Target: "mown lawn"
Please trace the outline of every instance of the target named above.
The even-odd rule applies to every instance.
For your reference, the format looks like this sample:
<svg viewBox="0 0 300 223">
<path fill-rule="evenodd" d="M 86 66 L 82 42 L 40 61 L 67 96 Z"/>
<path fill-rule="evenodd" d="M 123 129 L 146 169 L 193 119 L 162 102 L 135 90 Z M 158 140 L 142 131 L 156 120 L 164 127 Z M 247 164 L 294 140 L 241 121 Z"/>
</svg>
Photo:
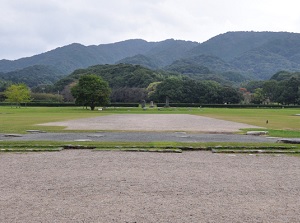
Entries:
<svg viewBox="0 0 300 223">
<path fill-rule="evenodd" d="M 60 108 L 46 107 L 25 107 L 17 108 L 4 106 L 0 106 L 0 133 L 24 133 L 28 130 L 37 129 L 52 132 L 57 132 L 64 131 L 62 127 L 36 126 L 36 124 L 58 121 L 85 118 L 113 114 L 191 114 L 198 115 L 232 121 L 244 123 L 267 128 L 269 131 L 271 136 L 292 137 L 300 137 L 300 116 L 296 116 L 296 114 L 300 114 L 300 109 L 238 109 L 216 108 L 178 108 L 158 109 L 156 108 L 144 110 L 140 108 L 109 108 L 103 111 L 92 111 L 84 109 L 81 107 L 64 107 Z"/>
<path fill-rule="evenodd" d="M 189 143 L 179 142 L 81 142 L 81 146 L 73 142 L 44 141 L 36 141 L 32 142 L 28 141 L 4 141 L 0 143 L 0 153 L 9 152 L 57 152 L 72 147 L 72 149 L 89 149 L 95 151 L 121 151 L 144 152 L 171 152 L 180 153 L 186 151 L 211 151 L 218 150 L 219 153 L 243 153 L 243 151 L 247 153 L 283 153 L 295 155 L 300 155 L 300 145 L 298 144 L 294 145 L 278 143 L 240 143 L 224 142 L 220 143 L 212 142 Z"/>
<path fill-rule="evenodd" d="M 79 107 L 54 108 L 52 107 L 23 107 L 19 108 L 9 107 L 0 107 L 0 120 L 1 118 L 0 127 L 0 133 L 24 133 L 28 130 L 33 129 L 37 129 L 47 131 L 62 131 L 64 127 L 53 127 L 36 126 L 34 125 L 47 122 L 51 122 L 67 120 L 83 118 L 94 117 L 102 114 L 98 112 L 92 112 Z"/>
</svg>

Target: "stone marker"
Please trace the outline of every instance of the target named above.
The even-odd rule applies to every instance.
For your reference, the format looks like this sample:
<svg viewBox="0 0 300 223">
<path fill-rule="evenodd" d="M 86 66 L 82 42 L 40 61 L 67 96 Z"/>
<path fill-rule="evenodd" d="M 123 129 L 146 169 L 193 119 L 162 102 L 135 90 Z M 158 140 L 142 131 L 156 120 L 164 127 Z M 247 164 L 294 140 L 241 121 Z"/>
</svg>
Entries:
<svg viewBox="0 0 300 223">
<path fill-rule="evenodd" d="M 249 131 L 245 134 L 248 135 L 252 135 L 256 136 L 267 135 L 268 133 L 268 131 Z"/>
<path fill-rule="evenodd" d="M 65 145 L 64 144 L 63 149 L 94 149 L 97 147 L 89 146 L 75 145 Z"/>
<path fill-rule="evenodd" d="M 73 141 L 78 142 L 86 142 L 91 141 L 93 140 L 87 139 L 78 139 Z"/>
<path fill-rule="evenodd" d="M 300 138 L 292 138 L 288 139 L 281 139 L 277 140 L 277 143 L 281 143 L 294 144 L 300 144 Z"/>
<path fill-rule="evenodd" d="M 170 97 L 166 96 L 166 100 L 165 107 L 170 107 L 169 102 L 169 98 Z"/>
<path fill-rule="evenodd" d="M 142 100 L 141 105 L 142 108 L 145 108 L 146 106 L 146 101 L 144 100 Z"/>
<path fill-rule="evenodd" d="M 5 134 L 4 137 L 21 137 L 24 135 L 18 134 Z"/>
<path fill-rule="evenodd" d="M 181 136 L 176 136 L 179 138 L 190 138 L 192 136 L 183 135 Z"/>
<path fill-rule="evenodd" d="M 153 108 L 154 106 L 154 102 L 152 101 L 150 101 L 150 108 Z"/>
<path fill-rule="evenodd" d="M 105 137 L 103 136 L 105 135 L 100 135 L 94 134 L 96 135 L 88 135 L 88 137 L 97 138 Z"/>
<path fill-rule="evenodd" d="M 46 131 L 36 130 L 26 130 L 26 132 L 33 133 L 46 133 Z"/>
</svg>

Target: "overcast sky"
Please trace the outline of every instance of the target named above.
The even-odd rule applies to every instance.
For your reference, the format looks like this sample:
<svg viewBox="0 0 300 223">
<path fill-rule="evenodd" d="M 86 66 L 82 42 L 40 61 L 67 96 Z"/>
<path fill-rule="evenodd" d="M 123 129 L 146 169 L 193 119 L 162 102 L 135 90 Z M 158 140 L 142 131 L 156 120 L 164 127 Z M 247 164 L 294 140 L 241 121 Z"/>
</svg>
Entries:
<svg viewBox="0 0 300 223">
<path fill-rule="evenodd" d="M 171 38 L 201 42 L 205 41 L 214 36 L 229 31 L 284 31 L 300 33 L 300 0 L 294 0 L 45 0 L 0 0 L 0 59 L 16 59 L 41 53 L 62 46 L 76 42 L 86 45 L 96 45 L 116 42 L 128 39 L 135 39 L 139 38 L 149 41 L 159 41 Z"/>
</svg>

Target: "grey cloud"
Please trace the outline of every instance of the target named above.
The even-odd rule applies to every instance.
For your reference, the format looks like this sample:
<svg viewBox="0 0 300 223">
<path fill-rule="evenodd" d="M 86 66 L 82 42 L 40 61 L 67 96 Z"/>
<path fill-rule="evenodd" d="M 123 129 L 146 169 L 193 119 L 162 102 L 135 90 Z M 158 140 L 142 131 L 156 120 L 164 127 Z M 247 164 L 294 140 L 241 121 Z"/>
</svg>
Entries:
<svg viewBox="0 0 300 223">
<path fill-rule="evenodd" d="M 30 56 L 60 46 L 76 42 L 88 45 L 114 42 L 132 38 L 142 38 L 149 41 L 157 41 L 169 38 L 192 40 L 202 42 L 218 34 L 230 31 L 247 30 L 264 31 L 262 30 L 277 31 L 281 30 L 300 32 L 298 10 L 300 3 L 295 0 L 287 0 L 283 2 L 276 2 L 269 0 L 230 0 L 226 1 L 220 0 L 130 0 L 50 0 L 46 1 L 36 0 L 21 1 L 17 0 L 2 0 L 0 11 L 2 17 L 0 21 L 0 58 L 14 59 L 25 56 Z M 283 13 L 284 17 L 277 16 Z"/>
</svg>

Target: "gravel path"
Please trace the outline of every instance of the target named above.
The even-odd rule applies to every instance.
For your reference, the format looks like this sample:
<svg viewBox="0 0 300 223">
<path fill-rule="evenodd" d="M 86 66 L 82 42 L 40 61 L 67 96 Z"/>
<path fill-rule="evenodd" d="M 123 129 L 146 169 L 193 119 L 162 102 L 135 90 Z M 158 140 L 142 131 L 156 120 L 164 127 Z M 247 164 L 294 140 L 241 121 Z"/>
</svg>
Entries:
<svg viewBox="0 0 300 223">
<path fill-rule="evenodd" d="M 190 222 L 194 223 L 205 222 L 214 222 L 219 223 L 226 222 L 261 222 L 292 223 L 300 222 L 299 208 L 300 204 L 300 166 L 299 157 L 260 155 L 256 156 L 215 154 L 208 152 L 187 152 L 177 154 L 115 152 L 111 151 L 103 152 L 95 152 L 83 150 L 71 150 L 62 152 L 44 153 L 30 153 L 26 154 L 0 153 L 0 222 L 9 223 L 29 222 L 33 223 L 40 222 L 72 223 L 77 222 L 131 222 L 149 222 L 175 223 Z"/>
<path fill-rule="evenodd" d="M 93 133 L 42 133 L 30 134 L 16 135 L 17 137 L 13 137 L 14 135 L 10 137 L 4 136 L 6 134 L 0 135 L 0 141 L 37 141 L 41 140 L 52 141 L 95 141 L 99 142 L 103 141 L 124 142 L 156 142 L 160 141 L 169 142 L 271 142 L 275 142 L 279 139 L 275 138 L 262 137 L 247 135 L 225 134 L 197 134 L 182 132 L 140 132 L 98 132 Z"/>
<path fill-rule="evenodd" d="M 122 130 L 129 131 L 181 131 L 204 132 L 222 133 L 227 132 L 236 132 L 243 128 L 259 128 L 261 127 L 234 122 L 205 117 L 196 115 L 178 114 L 126 114 L 124 115 L 112 115 L 89 118 L 59 122 L 45 123 L 39 125 L 54 126 L 66 126 L 67 130 Z"/>
</svg>

